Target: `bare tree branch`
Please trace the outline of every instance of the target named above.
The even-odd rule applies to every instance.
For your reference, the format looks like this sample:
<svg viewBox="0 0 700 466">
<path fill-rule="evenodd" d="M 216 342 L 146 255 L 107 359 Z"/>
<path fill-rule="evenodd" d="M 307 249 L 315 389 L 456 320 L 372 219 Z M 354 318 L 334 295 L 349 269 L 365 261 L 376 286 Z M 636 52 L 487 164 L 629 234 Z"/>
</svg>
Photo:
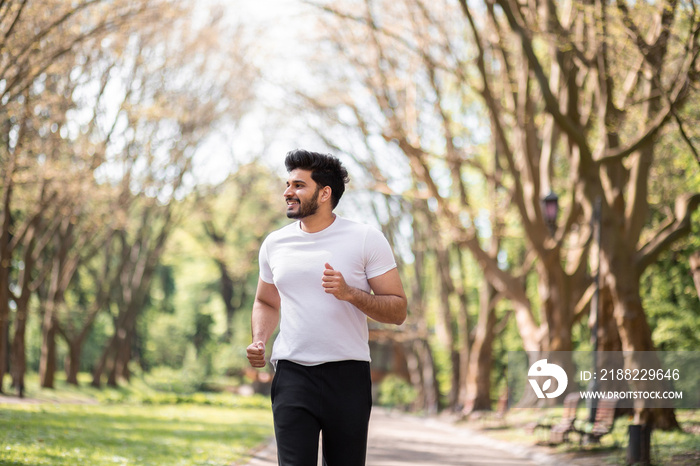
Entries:
<svg viewBox="0 0 700 466">
<path fill-rule="evenodd" d="M 666 250 L 676 241 L 681 237 L 687 235 L 691 228 L 691 217 L 700 205 L 700 193 L 680 196 L 676 201 L 675 214 L 673 218 L 669 218 L 667 222 L 653 238 L 643 246 L 640 249 L 635 260 L 637 268 L 640 272 L 644 270 L 658 258 L 659 254 Z"/>
</svg>

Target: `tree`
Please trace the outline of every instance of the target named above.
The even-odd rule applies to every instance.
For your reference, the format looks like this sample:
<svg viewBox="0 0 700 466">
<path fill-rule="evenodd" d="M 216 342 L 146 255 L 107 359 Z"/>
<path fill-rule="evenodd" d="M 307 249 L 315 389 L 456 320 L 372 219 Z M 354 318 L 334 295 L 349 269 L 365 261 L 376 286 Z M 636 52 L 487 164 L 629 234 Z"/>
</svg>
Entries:
<svg viewBox="0 0 700 466">
<path fill-rule="evenodd" d="M 0 163 L 3 173 L 0 242 L 0 388 L 7 368 L 11 304 L 16 309 L 12 353 L 13 383 L 22 391 L 25 366 L 24 335 L 32 294 L 39 296 L 43 336 L 40 375 L 42 386 L 53 386 L 57 334 L 68 342 L 68 381 L 76 384 L 81 348 L 98 313 L 111 303 L 121 306 L 115 335 L 127 334 L 119 347 L 119 374 L 128 374 L 129 343 L 133 336 L 133 319 L 143 305 L 153 271 L 173 224 L 178 220 L 173 209 L 193 183 L 190 172 L 196 148 L 220 125 L 228 125 L 241 118 L 254 94 L 251 84 L 257 73 L 246 58 L 247 47 L 242 28 L 224 24 L 221 13 L 214 10 L 209 17 L 193 14 L 192 6 L 179 1 L 152 0 L 128 1 L 38 2 L 30 1 L 0 2 L 0 61 L 2 136 Z M 81 269 L 101 272 L 91 274 L 92 280 L 75 281 Z M 91 296 L 91 305 L 70 302 L 74 296 Z"/>
<path fill-rule="evenodd" d="M 234 332 L 233 323 L 235 314 L 247 304 L 254 291 L 255 283 L 251 283 L 251 277 L 256 276 L 258 251 L 264 237 L 276 227 L 281 226 L 280 206 L 282 199 L 281 194 L 283 183 L 279 179 L 279 190 L 271 189 L 276 186 L 271 181 L 279 178 L 261 167 L 257 161 L 241 167 L 221 184 L 211 189 L 204 187 L 197 193 L 196 209 L 204 234 L 201 240 L 205 251 L 215 263 L 220 273 L 219 289 L 226 311 L 226 332 L 223 339 L 230 342 Z"/>
<path fill-rule="evenodd" d="M 41 2 L 26 0 L 0 3 L 0 27 L 2 39 L 0 46 L 0 78 L 2 82 L 0 114 L 3 122 L 2 138 L 3 142 L 0 158 L 3 170 L 0 244 L 0 371 L 0 391 L 6 368 L 10 301 L 14 300 L 8 288 L 12 262 L 15 232 L 28 231 L 28 224 L 21 224 L 22 219 L 33 222 L 42 213 L 34 210 L 44 202 L 31 201 L 24 206 L 21 189 L 27 188 L 41 194 L 43 200 L 51 199 L 57 186 L 60 182 L 53 166 L 55 153 L 51 152 L 51 144 L 55 149 L 59 138 L 46 137 L 56 132 L 55 124 L 59 124 L 66 115 L 65 96 L 71 87 L 62 87 L 51 77 L 68 73 L 63 57 L 71 55 L 74 48 L 86 42 L 99 40 L 107 34 L 118 29 L 136 15 L 155 17 L 158 12 L 156 2 L 147 1 L 139 2 L 120 1 L 104 2 L 93 0 L 69 3 L 51 0 Z M 15 329 L 15 352 L 23 353 L 23 335 L 26 313 L 23 309 L 19 314 L 21 319 Z M 23 371 L 21 354 L 15 354 L 17 374 L 20 379 Z M 34 280 L 33 270 L 22 271 L 23 280 Z M 24 304 L 25 296 L 19 301 Z"/>
<path fill-rule="evenodd" d="M 318 107 L 325 109 L 350 108 L 349 112 L 334 115 L 331 120 L 370 131 L 397 146 L 409 162 L 413 173 L 437 202 L 438 212 L 454 241 L 469 249 L 482 267 L 486 279 L 512 302 L 525 350 L 568 351 L 572 349 L 571 325 L 586 309 L 594 286 L 589 270 L 593 210 L 598 198 L 602 205 L 601 281 L 606 305 L 601 314 L 613 316 L 623 350 L 649 351 L 654 348 L 639 293 L 640 274 L 672 243 L 689 232 L 690 216 L 700 201 L 700 195 L 684 192 L 663 225 L 648 225 L 649 172 L 660 136 L 682 138 L 696 154 L 681 114 L 685 104 L 694 94 L 693 85 L 698 80 L 698 17 L 693 6 L 672 1 L 661 4 L 615 3 L 518 4 L 505 0 L 473 5 L 460 1 L 462 24 L 452 5 L 430 6 L 418 0 L 391 4 L 368 0 L 360 13 L 337 4 L 323 7 L 346 27 L 334 29 L 333 43 L 347 58 L 349 73 L 363 86 L 335 105 L 327 100 Z M 495 179 L 508 195 L 531 253 L 526 262 L 535 265 L 538 279 L 542 320 L 538 325 L 530 300 L 519 283 L 519 277 L 501 269 L 496 259 L 482 248 L 476 228 L 463 220 L 471 208 L 461 189 L 468 169 L 477 170 L 484 178 Z M 476 107 L 464 96 L 479 95 L 488 125 L 482 129 L 493 135 L 503 176 L 478 161 L 465 143 L 479 125 L 465 125 L 462 109 Z M 550 233 L 540 202 L 549 190 L 559 191 L 564 206 L 563 221 Z M 671 411 L 656 412 L 656 426 L 673 428 L 676 424 Z M 646 422 L 651 411 L 640 411 L 640 422 Z M 445 169 L 453 175 L 450 185 L 445 183 Z M 463 42 L 464 32 L 470 32 L 472 41 Z M 366 110 L 371 101 L 377 110 Z"/>
<path fill-rule="evenodd" d="M 685 124 L 676 116 L 692 93 L 692 83 L 697 82 L 697 58 L 700 48 L 698 18 L 693 10 L 683 12 L 683 6 L 674 1 L 656 5 L 617 3 L 614 11 L 604 1 L 590 6 L 575 3 L 559 8 L 552 3 L 545 6 L 545 15 L 537 15 L 534 8 L 516 9 L 510 1 L 495 2 L 502 10 L 502 17 L 491 7 L 488 14 L 500 33 L 496 50 L 503 58 L 503 70 L 509 67 L 508 57 L 519 57 L 528 74 L 520 79 L 519 95 L 528 108 L 535 109 L 533 95 L 541 96 L 544 103 L 539 110 L 553 124 L 551 131 L 543 133 L 542 151 L 538 151 L 532 167 L 552 167 L 547 150 L 565 142 L 569 147 L 563 152 L 575 178 L 572 205 L 585 212 L 588 219 L 597 198 L 602 200 L 602 235 L 600 271 L 604 286 L 610 293 L 612 310 L 624 351 L 652 351 L 654 347 L 639 293 L 639 281 L 642 273 L 670 244 L 689 232 L 690 216 L 700 201 L 699 194 L 678 197 L 675 211 L 660 228 L 643 234 L 649 206 L 649 174 L 660 130 L 674 120 L 682 134 Z M 545 31 L 558 39 L 554 42 L 549 41 L 549 54 L 537 53 L 535 42 L 539 35 L 534 31 Z M 656 411 L 655 424 L 663 428 L 678 427 L 671 411 Z M 482 35 L 472 20 L 473 16 L 466 2 L 460 2 L 476 37 Z M 641 423 L 651 422 L 651 411 L 639 412 Z M 505 45 L 509 37 L 516 38 L 518 46 L 515 50 Z M 490 111 L 502 118 L 502 113 L 495 105 L 489 105 Z M 559 142 L 552 137 L 559 131 Z M 525 129 L 530 119 L 520 126 Z M 482 73 L 486 90 L 486 74 Z"/>
<path fill-rule="evenodd" d="M 118 310 L 114 316 L 115 331 L 93 373 L 93 385 L 99 385 L 102 371 L 108 368 L 108 384 L 116 384 L 118 378 L 129 378 L 128 364 L 131 359 L 131 346 L 134 342 L 137 318 L 144 305 L 154 271 L 172 228 L 182 220 L 186 211 L 178 206 L 177 200 L 182 194 L 192 166 L 192 160 L 197 148 L 216 124 L 226 118 L 239 119 L 246 103 L 252 96 L 245 84 L 251 73 L 237 60 L 241 51 L 223 40 L 223 24 L 214 19 L 204 28 L 198 28 L 188 21 L 189 15 L 176 16 L 178 27 L 170 31 L 158 29 L 129 40 L 133 47 L 128 57 L 131 68 L 123 93 L 124 101 L 121 111 L 129 124 L 124 134 L 124 151 L 110 162 L 122 167 L 121 192 L 127 226 L 117 234 L 117 251 L 127 264 L 113 285 L 115 292 L 109 299 Z M 193 88 L 190 83 L 199 78 L 200 85 Z"/>
<path fill-rule="evenodd" d="M 498 252 L 482 244 L 499 231 L 497 224 L 480 230 L 483 217 L 482 206 L 506 204 L 512 194 L 504 189 L 500 163 L 489 165 L 479 150 L 467 151 L 469 141 L 474 140 L 474 148 L 483 145 L 483 139 L 454 111 L 454 98 L 466 108 L 474 100 L 465 84 L 444 73 L 450 59 L 442 53 L 442 47 L 431 47 L 429 30 L 441 31 L 450 22 L 443 16 L 444 24 L 438 24 L 415 2 L 378 6 L 368 1 L 363 15 L 349 14 L 336 8 L 327 8 L 343 25 L 331 27 L 333 44 L 349 59 L 350 67 L 348 73 L 364 86 L 365 95 L 359 92 L 338 91 L 309 99 L 316 111 L 325 111 L 334 123 L 357 128 L 369 144 L 378 136 L 397 148 L 407 159 L 421 195 L 431 198 L 436 215 L 433 220 L 434 230 L 445 244 L 457 244 L 470 251 L 482 268 L 485 277 L 493 287 L 515 303 L 517 319 L 526 348 L 533 350 L 548 349 L 547 319 L 538 327 L 521 276 L 529 267 L 505 270 L 498 259 Z M 496 197 L 485 202 L 481 193 L 484 184 L 473 180 L 479 174 L 495 186 Z M 548 230 L 540 214 L 539 223 L 535 224 L 538 238 L 548 237 Z M 496 137 L 493 147 L 500 153 L 508 153 Z M 490 393 L 469 396 L 489 400 Z M 358 95 L 358 101 L 348 100 L 347 94 Z M 476 357 L 475 364 L 481 361 L 488 363 L 488 359 Z M 430 56 L 425 50 L 434 50 L 438 56 Z M 343 112 L 348 106 L 350 117 L 344 117 Z M 557 347 L 562 350 L 567 348 L 565 341 Z M 498 171 L 489 172 L 486 166 L 495 167 Z M 462 338 L 463 344 L 468 345 L 468 338 Z M 481 314 L 488 320 L 489 312 Z M 464 79 L 461 71 L 457 78 Z M 487 327 L 493 328 L 493 320 Z"/>
</svg>

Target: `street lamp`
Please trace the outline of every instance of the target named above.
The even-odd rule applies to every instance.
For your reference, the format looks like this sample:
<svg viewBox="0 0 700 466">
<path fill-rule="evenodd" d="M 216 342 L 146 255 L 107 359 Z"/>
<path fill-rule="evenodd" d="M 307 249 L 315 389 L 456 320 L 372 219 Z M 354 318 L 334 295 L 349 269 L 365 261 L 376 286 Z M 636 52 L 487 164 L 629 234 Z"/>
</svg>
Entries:
<svg viewBox="0 0 700 466">
<path fill-rule="evenodd" d="M 542 200 L 542 207 L 544 215 L 545 220 L 552 236 L 554 236 L 556 229 L 556 223 L 559 211 L 558 196 L 551 190 Z"/>
</svg>

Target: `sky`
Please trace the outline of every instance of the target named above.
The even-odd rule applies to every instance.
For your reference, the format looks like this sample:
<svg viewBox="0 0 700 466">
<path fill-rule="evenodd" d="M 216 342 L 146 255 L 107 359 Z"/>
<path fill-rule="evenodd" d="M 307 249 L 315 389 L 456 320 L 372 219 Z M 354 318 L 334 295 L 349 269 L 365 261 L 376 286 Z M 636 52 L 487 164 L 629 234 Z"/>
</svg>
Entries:
<svg viewBox="0 0 700 466">
<path fill-rule="evenodd" d="M 314 51 L 314 26 L 319 14 L 299 0 L 228 0 L 227 7 L 228 21 L 235 23 L 243 21 L 255 43 L 255 61 L 261 72 L 262 79 L 257 85 L 259 92 L 259 102 L 244 119 L 235 133 L 216 138 L 206 144 L 201 152 L 203 156 L 197 168 L 198 178 L 213 183 L 221 182 L 237 165 L 246 163 L 256 158 L 280 176 L 280 181 L 287 178 L 283 160 L 287 152 L 298 147 L 321 152 L 328 152 L 328 148 L 309 130 L 306 122 L 284 108 L 288 90 L 295 87 L 312 87 L 315 79 L 306 63 Z M 336 210 L 340 215 L 379 227 L 374 212 L 370 207 L 371 195 L 363 185 L 360 174 L 352 171 L 354 162 L 348 160 L 341 154 L 337 154 L 350 171 L 351 181 L 341 203 Z M 404 260 L 411 261 L 409 248 L 405 245 L 396 245 L 403 250 Z M 280 199 L 284 185 L 281 181 L 280 188 Z M 213 0 L 199 0 L 209 2 Z"/>
<path fill-rule="evenodd" d="M 260 70 L 262 79 L 256 84 L 259 99 L 235 131 L 217 135 L 203 146 L 197 158 L 195 175 L 198 179 L 214 183 L 222 181 L 226 174 L 240 164 L 248 162 L 257 157 L 272 167 L 282 167 L 284 155 L 293 148 L 317 144 L 314 138 L 309 136 L 302 123 L 294 120 L 294 116 L 286 114 L 283 107 L 285 98 L 285 86 L 298 84 L 309 78 L 304 64 L 305 54 L 309 53 L 305 36 L 312 23 L 309 8 L 298 0 L 230 0 L 225 3 L 227 20 L 233 24 L 240 22 L 244 24 L 254 49 L 253 60 Z M 216 4 L 214 0 L 198 0 L 205 4 Z"/>
</svg>

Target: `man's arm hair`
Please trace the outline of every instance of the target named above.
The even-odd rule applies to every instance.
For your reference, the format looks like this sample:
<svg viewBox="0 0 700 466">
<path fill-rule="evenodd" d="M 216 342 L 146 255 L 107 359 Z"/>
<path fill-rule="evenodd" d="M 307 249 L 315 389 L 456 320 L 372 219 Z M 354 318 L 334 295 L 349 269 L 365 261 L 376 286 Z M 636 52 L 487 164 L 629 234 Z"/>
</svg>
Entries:
<svg viewBox="0 0 700 466">
<path fill-rule="evenodd" d="M 343 300 L 352 304 L 369 317 L 378 322 L 400 325 L 405 321 L 407 314 L 407 300 L 397 268 L 395 268 L 381 275 L 367 280 L 373 293 L 369 293 L 352 286 L 347 285 L 342 274 L 327 264 L 324 273 L 323 285 L 327 293 L 333 294 L 338 299 Z"/>
</svg>

